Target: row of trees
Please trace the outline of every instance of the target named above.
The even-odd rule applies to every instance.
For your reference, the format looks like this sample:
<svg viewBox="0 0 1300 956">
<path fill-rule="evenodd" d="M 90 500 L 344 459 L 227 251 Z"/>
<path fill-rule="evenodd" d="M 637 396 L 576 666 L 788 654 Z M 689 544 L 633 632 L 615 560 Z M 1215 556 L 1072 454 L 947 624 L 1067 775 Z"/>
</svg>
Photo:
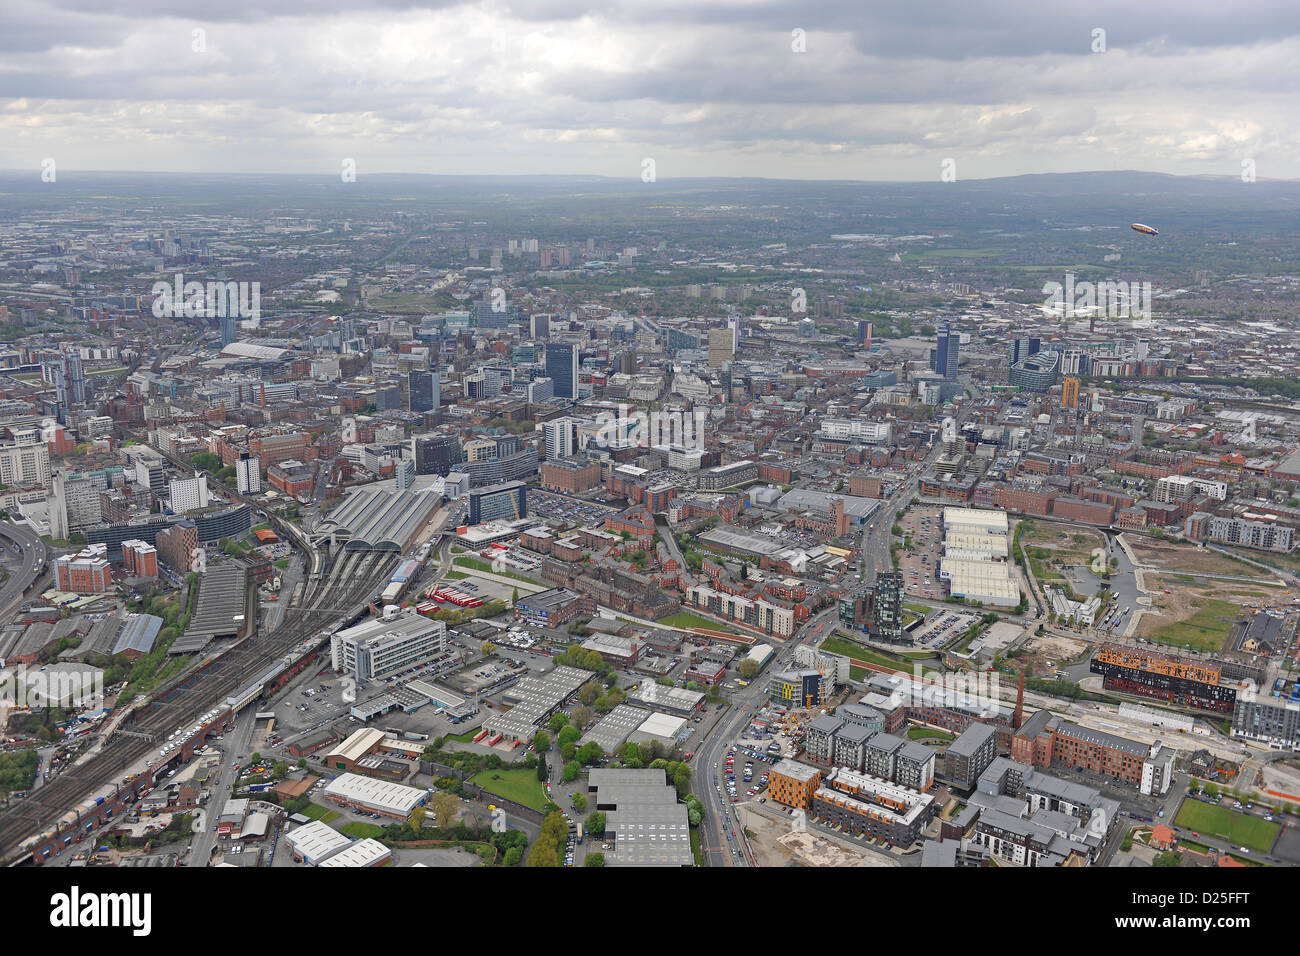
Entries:
<svg viewBox="0 0 1300 956">
<path fill-rule="evenodd" d="M 530 867 L 560 867 L 563 863 L 563 852 L 567 844 L 568 824 L 560 810 L 553 810 L 544 817 L 538 838 L 534 844 L 526 865 Z"/>
</svg>

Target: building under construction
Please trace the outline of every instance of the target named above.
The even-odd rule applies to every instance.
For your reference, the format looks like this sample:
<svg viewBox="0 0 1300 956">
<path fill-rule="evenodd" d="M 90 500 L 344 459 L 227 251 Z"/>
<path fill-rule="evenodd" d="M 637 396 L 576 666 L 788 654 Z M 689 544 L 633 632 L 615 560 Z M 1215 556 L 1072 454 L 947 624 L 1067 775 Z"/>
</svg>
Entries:
<svg viewBox="0 0 1300 956">
<path fill-rule="evenodd" d="M 1145 649 L 1137 649 L 1111 643 L 1103 643 L 1091 661 L 1090 672 L 1104 676 L 1104 688 L 1165 701 L 1178 705 L 1229 714 L 1233 712 L 1238 688 L 1237 682 L 1224 677 L 1222 664 L 1211 660 L 1191 659 Z"/>
</svg>

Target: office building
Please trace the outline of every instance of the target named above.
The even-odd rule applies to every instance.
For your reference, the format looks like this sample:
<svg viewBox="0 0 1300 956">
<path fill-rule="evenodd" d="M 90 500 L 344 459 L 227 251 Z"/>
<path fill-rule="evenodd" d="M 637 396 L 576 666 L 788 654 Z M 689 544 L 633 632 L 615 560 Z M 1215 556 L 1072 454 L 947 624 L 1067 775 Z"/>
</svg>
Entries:
<svg viewBox="0 0 1300 956">
<path fill-rule="evenodd" d="M 1030 356 L 1039 352 L 1041 340 L 1037 337 L 1011 338 L 1009 349 L 1009 365 L 1013 366 Z"/>
<path fill-rule="evenodd" d="M 547 377 L 542 377 L 535 379 L 528 383 L 526 391 L 526 398 L 529 404 L 537 404 L 549 402 L 554 396 L 554 385 L 553 380 Z"/>
<path fill-rule="evenodd" d="M 960 346 L 960 334 L 945 325 L 938 329 L 935 348 L 931 352 L 931 369 L 947 379 L 955 379 L 958 373 Z"/>
<path fill-rule="evenodd" d="M 413 412 L 424 412 L 435 411 L 439 408 L 440 400 L 440 388 L 439 373 L 435 370 L 412 369 L 408 374 L 409 410 Z"/>
<path fill-rule="evenodd" d="M 505 521 L 516 520 L 527 516 L 526 485 L 521 481 L 507 481 L 470 490 L 468 497 L 468 525 L 476 525 L 489 521 L 500 520 Z"/>
<path fill-rule="evenodd" d="M 59 473 L 53 476 L 49 502 L 51 534 L 55 539 L 66 540 L 72 532 L 83 531 L 99 523 L 102 517 L 100 493 L 102 485 L 88 475 Z"/>
<path fill-rule="evenodd" d="M 1009 369 L 1008 382 L 1027 391 L 1047 393 L 1055 383 L 1060 367 L 1061 352 L 1057 351 L 1040 351 L 1021 360 Z"/>
<path fill-rule="evenodd" d="M 548 342 L 545 349 L 547 376 L 552 380 L 554 397 L 576 400 L 579 396 L 579 347 L 576 343 Z"/>
<path fill-rule="evenodd" d="M 736 344 L 734 330 L 729 327 L 710 330 L 708 334 L 708 365 L 713 368 L 720 368 L 731 362 L 734 356 Z"/>
<path fill-rule="evenodd" d="M 0 445 L 0 485 L 10 488 L 24 488 L 47 485 L 52 477 L 48 444 L 38 440 L 29 442 L 20 442 Z"/>
<path fill-rule="evenodd" d="M 331 663 L 334 670 L 350 674 L 360 683 L 377 680 L 427 661 L 445 651 L 447 647 L 446 627 L 442 622 L 429 619 L 413 611 L 390 611 L 383 616 L 369 618 L 356 625 L 336 632 L 331 638 Z"/>
<path fill-rule="evenodd" d="M 412 439 L 412 448 L 417 474 L 446 476 L 462 459 L 460 444 L 456 433 L 436 433 L 430 435 L 418 436 Z"/>
<path fill-rule="evenodd" d="M 581 609 L 582 595 L 577 592 L 562 587 L 520 596 L 514 607 L 515 617 L 535 626 L 550 628 L 561 627 L 578 615 Z"/>
</svg>

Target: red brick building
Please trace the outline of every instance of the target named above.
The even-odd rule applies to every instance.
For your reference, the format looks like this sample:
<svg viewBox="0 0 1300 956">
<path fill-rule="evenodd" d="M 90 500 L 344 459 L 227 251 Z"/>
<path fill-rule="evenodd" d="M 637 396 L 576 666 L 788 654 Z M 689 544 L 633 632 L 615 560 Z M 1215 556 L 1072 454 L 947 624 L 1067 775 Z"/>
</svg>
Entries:
<svg viewBox="0 0 1300 956">
<path fill-rule="evenodd" d="M 543 462 L 539 468 L 540 485 L 543 489 L 563 493 L 580 493 L 601 485 L 601 467 L 599 463 L 585 458 L 568 458 L 555 461 Z"/>
<path fill-rule="evenodd" d="M 156 548 L 141 540 L 124 541 L 122 545 L 123 563 L 128 576 L 138 578 L 150 579 L 158 577 L 158 556 Z"/>
<path fill-rule="evenodd" d="M 111 567 L 107 557 L 107 545 L 94 543 L 75 555 L 65 555 L 56 559 L 55 566 L 58 588 L 63 591 L 81 594 L 94 594 L 107 592 L 112 589 Z"/>
<path fill-rule="evenodd" d="M 156 540 L 157 555 L 162 561 L 176 571 L 185 572 L 190 570 L 199 547 L 197 527 L 194 522 L 187 519 L 157 533 Z"/>
</svg>

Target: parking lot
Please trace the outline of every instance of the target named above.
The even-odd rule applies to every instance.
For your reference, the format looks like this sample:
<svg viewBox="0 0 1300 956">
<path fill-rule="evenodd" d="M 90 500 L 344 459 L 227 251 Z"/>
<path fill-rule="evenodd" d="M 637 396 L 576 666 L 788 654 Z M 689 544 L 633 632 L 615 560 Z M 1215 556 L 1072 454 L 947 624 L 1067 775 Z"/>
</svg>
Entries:
<svg viewBox="0 0 1300 956">
<path fill-rule="evenodd" d="M 967 612 L 951 610 L 939 610 L 932 613 L 926 621 L 913 632 L 913 639 L 918 646 L 939 647 L 958 637 L 979 620 L 979 615 Z"/>
<path fill-rule="evenodd" d="M 903 574 L 907 595 L 911 597 L 921 597 L 933 600 L 943 600 L 945 596 L 944 588 L 936 578 L 937 565 L 942 553 L 941 506 L 915 505 L 907 510 L 903 518 L 896 521 L 902 530 L 905 543 L 910 537 L 910 548 L 901 548 L 898 554 L 898 567 Z"/>
<path fill-rule="evenodd" d="M 578 524 L 600 526 L 608 515 L 615 513 L 620 509 L 613 506 L 587 501 L 533 488 L 527 488 L 527 509 L 530 517 L 547 518 L 557 518 Z"/>
</svg>

